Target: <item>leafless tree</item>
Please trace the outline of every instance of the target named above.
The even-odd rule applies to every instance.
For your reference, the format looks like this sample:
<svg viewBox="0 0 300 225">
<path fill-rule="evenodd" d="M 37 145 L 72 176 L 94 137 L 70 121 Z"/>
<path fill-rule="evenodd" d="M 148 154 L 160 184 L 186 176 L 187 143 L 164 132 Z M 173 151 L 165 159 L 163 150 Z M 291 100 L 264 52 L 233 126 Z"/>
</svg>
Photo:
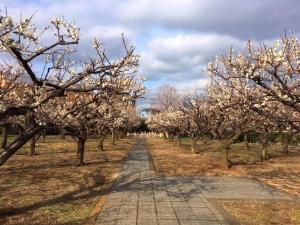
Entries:
<svg viewBox="0 0 300 225">
<path fill-rule="evenodd" d="M 169 110 L 176 110 L 178 107 L 179 100 L 179 96 L 178 92 L 176 88 L 168 84 L 167 84 L 158 88 L 158 90 L 153 101 L 153 107 L 158 109 L 162 111 Z"/>
</svg>

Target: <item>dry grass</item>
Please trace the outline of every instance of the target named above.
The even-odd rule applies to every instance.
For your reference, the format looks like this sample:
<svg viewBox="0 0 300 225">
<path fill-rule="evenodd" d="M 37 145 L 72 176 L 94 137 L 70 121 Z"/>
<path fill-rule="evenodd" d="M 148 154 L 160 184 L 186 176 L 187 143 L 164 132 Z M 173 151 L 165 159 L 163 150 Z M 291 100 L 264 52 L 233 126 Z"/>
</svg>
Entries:
<svg viewBox="0 0 300 225">
<path fill-rule="evenodd" d="M 92 210 L 100 196 L 106 193 L 112 181 L 117 177 L 118 173 L 122 167 L 123 160 L 134 143 L 134 139 L 121 139 L 116 146 L 112 146 L 109 140 L 105 141 L 105 151 L 99 152 L 96 147 L 98 142 L 94 139 L 88 140 L 86 144 L 85 167 L 75 167 L 76 146 L 76 142 L 70 138 L 66 140 L 61 140 L 56 136 L 48 136 L 45 143 L 38 143 L 37 148 L 38 156 L 29 156 L 28 144 L 15 155 L 0 168 L 0 224 L 79 224 L 86 220 L 91 210 Z"/>
<path fill-rule="evenodd" d="M 148 142 L 153 155 L 155 167 L 157 171 L 160 175 L 175 176 L 192 176 L 196 175 L 209 176 L 232 176 L 251 177 L 259 179 L 269 184 L 277 187 L 296 196 L 300 197 L 300 147 L 290 146 L 291 153 L 287 155 L 282 154 L 280 146 L 273 145 L 269 147 L 269 152 L 272 158 L 266 162 L 261 163 L 259 145 L 255 144 L 251 144 L 251 149 L 247 150 L 243 144 L 236 144 L 231 147 L 230 154 L 230 158 L 234 166 L 228 170 L 221 169 L 220 160 L 220 153 L 218 149 L 218 142 L 212 141 L 206 145 L 202 144 L 199 144 L 199 154 L 192 154 L 190 150 L 190 145 L 188 142 L 184 142 L 183 147 L 178 147 L 176 142 L 172 142 L 158 138 L 156 139 L 148 139 Z"/>
<path fill-rule="evenodd" d="M 260 201 L 257 200 L 253 201 L 246 200 L 248 201 L 222 201 L 220 202 L 227 212 L 232 216 L 242 225 L 300 225 L 300 205 L 294 202 L 282 202 Z"/>
</svg>

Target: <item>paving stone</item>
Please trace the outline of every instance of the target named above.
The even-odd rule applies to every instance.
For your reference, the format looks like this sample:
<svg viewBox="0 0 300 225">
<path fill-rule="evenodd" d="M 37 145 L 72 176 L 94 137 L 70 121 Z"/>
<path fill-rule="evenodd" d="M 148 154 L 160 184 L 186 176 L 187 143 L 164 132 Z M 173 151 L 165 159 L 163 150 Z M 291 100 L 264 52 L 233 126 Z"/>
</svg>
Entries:
<svg viewBox="0 0 300 225">
<path fill-rule="evenodd" d="M 131 214 L 129 215 L 137 214 L 137 208 L 132 208 L 134 207 L 130 208 L 126 207 L 121 207 L 119 211 L 119 214 Z"/>
<path fill-rule="evenodd" d="M 175 202 L 172 202 L 172 206 L 175 208 L 180 208 L 191 209 L 190 205 L 185 201 L 179 201 Z"/>
<path fill-rule="evenodd" d="M 179 223 L 177 219 L 158 219 L 158 224 L 161 225 L 179 225 Z"/>
<path fill-rule="evenodd" d="M 158 219 L 167 220 L 176 220 L 177 218 L 177 217 L 175 213 L 169 213 L 171 214 L 166 213 L 162 213 L 164 214 L 157 213 L 157 217 Z"/>
<path fill-rule="evenodd" d="M 157 205 L 157 216 L 160 218 L 164 218 L 166 219 L 172 217 L 170 218 L 176 217 L 176 215 L 174 209 L 171 207 L 158 207 Z"/>
<path fill-rule="evenodd" d="M 135 217 L 134 219 L 130 219 L 128 218 L 126 219 L 120 219 L 116 221 L 115 225 L 135 225 L 137 223 Z"/>
<path fill-rule="evenodd" d="M 194 213 L 193 213 L 186 211 L 179 211 L 181 212 L 176 212 L 176 214 L 177 218 L 182 220 L 183 218 L 183 220 L 186 219 L 191 219 L 196 220 L 199 218 L 195 216 Z"/>
<path fill-rule="evenodd" d="M 171 202 L 157 202 L 156 200 L 156 205 L 157 209 L 163 209 L 161 210 L 166 209 L 174 207 L 173 206 Z"/>
<path fill-rule="evenodd" d="M 180 202 L 185 201 L 185 198 L 179 195 L 176 196 L 176 195 L 171 196 L 173 195 L 170 196 L 169 194 L 169 197 L 170 201 L 175 202 Z"/>
<path fill-rule="evenodd" d="M 158 225 L 158 223 L 157 219 L 142 218 L 140 219 L 138 219 L 137 224 L 138 225 Z"/>
<path fill-rule="evenodd" d="M 198 225 L 230 225 L 230 224 L 218 222 L 212 221 L 199 221 Z"/>
<path fill-rule="evenodd" d="M 185 219 L 179 219 L 179 221 L 180 225 L 198 225 L 201 223 L 197 220 Z"/>
<path fill-rule="evenodd" d="M 141 214 L 148 214 L 151 215 L 149 214 L 153 215 L 157 213 L 156 212 L 155 208 L 139 208 L 138 211 L 139 216 Z"/>
<path fill-rule="evenodd" d="M 207 206 L 204 202 L 200 202 L 196 201 L 196 203 L 188 201 L 188 205 L 189 204 L 191 208 L 200 208 L 207 207 Z"/>
<path fill-rule="evenodd" d="M 105 224 L 115 224 L 116 223 L 118 219 L 116 218 L 98 218 L 100 219 L 96 219 L 96 224 L 102 224 L 100 225 Z"/>
</svg>

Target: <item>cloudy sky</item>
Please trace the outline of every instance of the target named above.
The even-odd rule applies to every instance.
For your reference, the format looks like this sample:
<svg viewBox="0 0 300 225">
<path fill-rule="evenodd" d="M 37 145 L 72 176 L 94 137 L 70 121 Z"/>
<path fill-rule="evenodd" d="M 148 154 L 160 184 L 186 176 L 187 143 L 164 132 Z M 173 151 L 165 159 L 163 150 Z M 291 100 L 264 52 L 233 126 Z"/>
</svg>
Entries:
<svg viewBox="0 0 300 225">
<path fill-rule="evenodd" d="M 75 21 L 76 25 L 81 28 L 81 37 L 80 50 L 88 55 L 92 49 L 92 41 L 95 36 L 104 43 L 111 56 L 117 56 L 121 54 L 121 33 L 124 33 L 130 42 L 135 44 L 141 57 L 141 64 L 140 73 L 149 78 L 145 85 L 154 91 L 159 86 L 164 83 L 169 83 L 182 90 L 197 86 L 204 87 L 207 81 L 205 70 L 208 60 L 221 53 L 232 46 L 236 49 L 243 49 L 247 40 L 251 39 L 257 43 L 268 42 L 279 38 L 287 30 L 291 30 L 297 35 L 300 30 L 300 0 L 294 0 L 163 0 L 33 0 L 29 1 L 21 0 L 0 0 L 1 9 L 7 7 L 8 13 L 15 16 L 35 14 L 34 21 L 40 25 L 46 25 L 50 19 L 57 15 L 62 16 L 71 21 Z"/>
</svg>

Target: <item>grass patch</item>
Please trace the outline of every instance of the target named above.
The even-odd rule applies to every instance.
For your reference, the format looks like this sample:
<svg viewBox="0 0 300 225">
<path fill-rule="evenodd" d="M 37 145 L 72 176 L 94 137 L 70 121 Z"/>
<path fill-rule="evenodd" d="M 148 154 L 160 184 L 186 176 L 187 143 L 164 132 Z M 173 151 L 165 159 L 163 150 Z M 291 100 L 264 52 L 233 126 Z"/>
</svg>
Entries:
<svg viewBox="0 0 300 225">
<path fill-rule="evenodd" d="M 294 202 L 277 202 L 257 200 L 248 201 L 221 201 L 220 202 L 228 213 L 232 216 L 242 225 L 287 225 L 287 224 L 292 225 L 300 225 L 300 205 Z"/>
<path fill-rule="evenodd" d="M 0 224 L 55 224 L 80 224 L 84 222 L 100 197 L 105 194 L 121 170 L 123 165 L 124 159 L 136 140 L 127 138 L 121 139 L 116 145 L 112 145 L 110 140 L 106 139 L 104 143 L 104 147 L 105 151 L 101 152 L 97 150 L 98 140 L 94 139 L 89 139 L 86 144 L 85 161 L 86 165 L 83 167 L 76 167 L 76 141 L 69 137 L 65 140 L 61 140 L 59 136 L 46 136 L 46 143 L 37 142 L 37 156 L 30 156 L 28 143 L 6 162 L 0 169 Z M 10 142 L 15 137 L 10 137 Z"/>
</svg>

